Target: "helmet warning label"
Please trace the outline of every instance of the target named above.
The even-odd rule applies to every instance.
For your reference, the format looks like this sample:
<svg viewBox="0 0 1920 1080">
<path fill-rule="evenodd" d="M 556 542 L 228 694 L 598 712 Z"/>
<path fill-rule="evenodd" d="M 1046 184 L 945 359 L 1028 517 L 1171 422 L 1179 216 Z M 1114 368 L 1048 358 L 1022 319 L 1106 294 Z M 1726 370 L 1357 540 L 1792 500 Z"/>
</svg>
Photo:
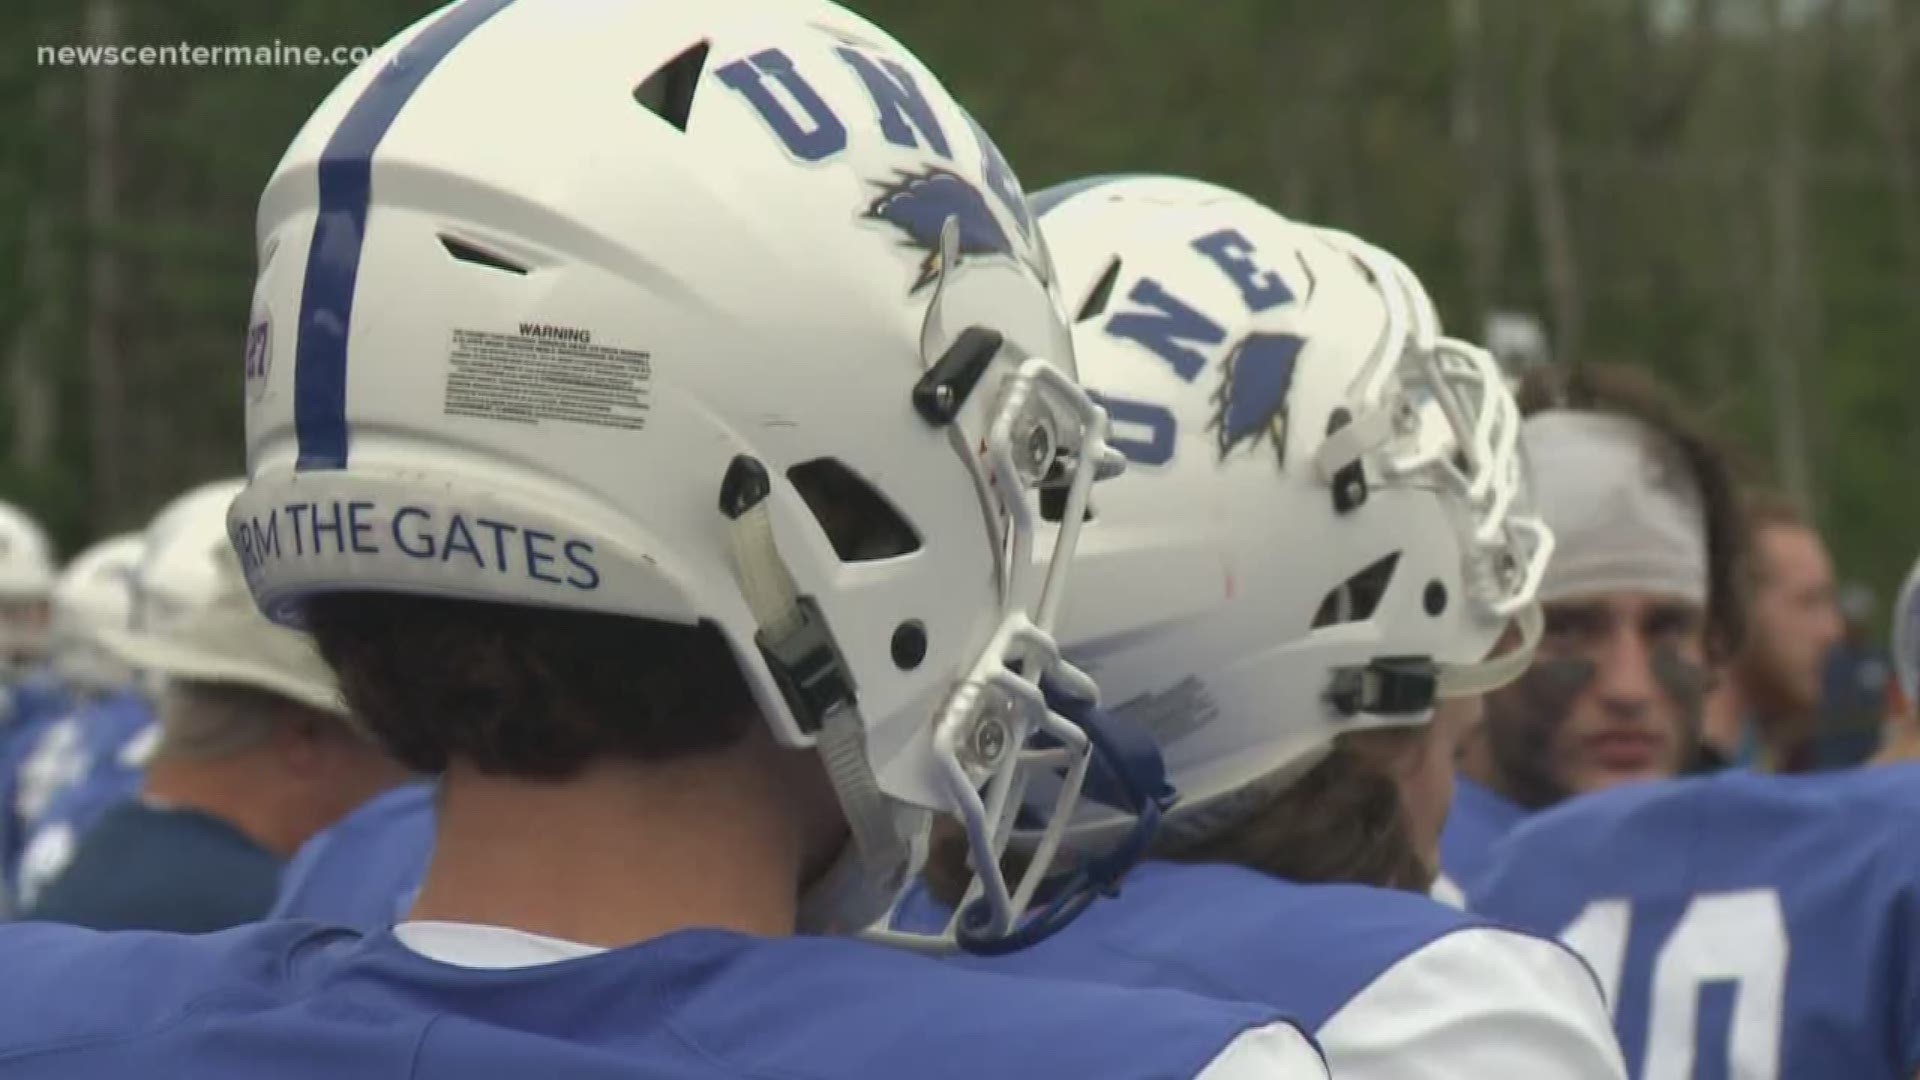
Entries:
<svg viewBox="0 0 1920 1080">
<path fill-rule="evenodd" d="M 444 405 L 446 415 L 539 425 L 544 422 L 565 422 L 643 431 L 650 406 L 651 363 L 649 353 L 596 343 L 587 328 L 521 322 L 516 332 L 453 329 Z"/>
</svg>

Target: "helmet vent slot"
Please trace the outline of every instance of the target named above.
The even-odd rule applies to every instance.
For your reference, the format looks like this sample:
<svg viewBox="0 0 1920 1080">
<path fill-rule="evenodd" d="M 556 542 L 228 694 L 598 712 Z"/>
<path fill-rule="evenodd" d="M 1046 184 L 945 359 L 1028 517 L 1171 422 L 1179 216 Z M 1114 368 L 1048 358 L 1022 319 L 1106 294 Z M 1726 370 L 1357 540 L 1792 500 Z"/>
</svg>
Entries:
<svg viewBox="0 0 1920 1080">
<path fill-rule="evenodd" d="M 1085 322 L 1102 314 L 1106 309 L 1121 268 L 1121 260 L 1116 256 L 1110 262 L 1083 303 L 1075 318 L 1075 322 Z"/>
<path fill-rule="evenodd" d="M 1370 565 L 1337 586 L 1325 596 L 1315 616 L 1312 629 L 1316 631 L 1369 620 L 1373 616 L 1391 584 L 1401 556 L 1401 552 L 1395 552 Z"/>
<path fill-rule="evenodd" d="M 910 523 L 876 488 L 836 458 L 819 458 L 790 467 L 787 476 L 817 520 L 842 563 L 859 563 L 899 557 L 919 550 L 922 542 Z"/>
<path fill-rule="evenodd" d="M 443 234 L 439 238 L 448 254 L 458 261 L 524 276 L 528 273 L 528 268 L 499 254 L 485 250 L 471 242 Z"/>
<path fill-rule="evenodd" d="M 687 130 L 691 111 L 710 48 L 708 41 L 701 41 L 683 52 L 652 73 L 633 90 L 635 101 L 683 133 Z"/>
</svg>

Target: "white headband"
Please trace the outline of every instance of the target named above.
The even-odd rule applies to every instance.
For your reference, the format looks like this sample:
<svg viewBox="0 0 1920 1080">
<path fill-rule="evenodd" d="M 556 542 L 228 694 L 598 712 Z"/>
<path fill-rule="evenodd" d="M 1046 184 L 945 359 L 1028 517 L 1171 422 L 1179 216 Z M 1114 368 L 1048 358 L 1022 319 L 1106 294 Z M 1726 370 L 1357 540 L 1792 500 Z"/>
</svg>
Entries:
<svg viewBox="0 0 1920 1080">
<path fill-rule="evenodd" d="M 1662 435 L 1636 420 L 1618 416 L 1567 410 L 1551 410 L 1526 419 L 1520 435 L 1534 483 L 1530 486 L 1540 514 L 1556 535 L 1557 545 L 1539 592 L 1540 600 L 1551 601 L 1628 591 L 1673 597 L 1704 605 L 1709 578 L 1705 511 L 1693 476 Z"/>
</svg>

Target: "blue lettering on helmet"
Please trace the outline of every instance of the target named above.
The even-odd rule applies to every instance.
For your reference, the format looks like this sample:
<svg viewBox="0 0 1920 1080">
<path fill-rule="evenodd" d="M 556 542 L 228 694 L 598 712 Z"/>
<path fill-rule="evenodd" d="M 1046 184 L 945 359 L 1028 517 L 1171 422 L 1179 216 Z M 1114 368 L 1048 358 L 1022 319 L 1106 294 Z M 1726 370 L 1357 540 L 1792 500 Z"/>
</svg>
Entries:
<svg viewBox="0 0 1920 1080">
<path fill-rule="evenodd" d="M 475 524 L 492 532 L 494 540 L 494 547 L 497 568 L 505 568 L 508 564 L 507 535 L 520 531 L 520 527 L 514 524 L 476 517 Z"/>
<path fill-rule="evenodd" d="M 596 547 L 588 540 L 503 519 L 436 510 L 417 505 L 401 505 L 389 512 L 372 500 L 291 502 L 239 521 L 230 529 L 230 539 L 250 579 L 269 563 L 351 555 L 444 563 L 471 561 L 472 568 L 587 592 L 600 588 L 603 578 L 596 561 Z"/>
<path fill-rule="evenodd" d="M 430 511 L 417 506 L 404 506 L 395 511 L 390 522 L 390 531 L 397 549 L 406 556 L 418 559 L 435 557 L 436 551 L 435 540 L 430 527 L 424 527 L 417 532 L 410 532 L 405 523 L 412 519 L 420 519 L 424 526 L 430 523 Z"/>
<path fill-rule="evenodd" d="M 951 148 L 931 106 L 906 67 L 891 58 L 868 56 L 853 48 L 842 46 L 834 51 L 860 79 L 874 105 L 883 136 L 892 144 L 906 149 L 919 149 L 920 141 L 916 134 L 925 139 L 927 146 L 941 157 L 952 160 Z"/>
<path fill-rule="evenodd" d="M 554 535 L 543 531 L 529 529 L 523 532 L 526 573 L 528 577 L 553 584 L 562 584 L 566 579 L 541 572 L 542 564 L 553 564 L 555 557 L 547 546 L 557 539 Z"/>
<path fill-rule="evenodd" d="M 1166 290 L 1158 281 L 1144 277 L 1135 284 L 1127 296 L 1131 303 L 1141 305 L 1141 309 L 1115 312 L 1107 321 L 1105 329 L 1109 335 L 1130 340 L 1148 349 L 1169 363 L 1183 381 L 1192 382 L 1208 364 L 1206 356 L 1190 346 L 1194 344 L 1215 345 L 1223 343 L 1227 335 L 1222 327 Z"/>
<path fill-rule="evenodd" d="M 341 509 L 339 502 L 324 504 L 313 504 L 311 517 L 313 548 L 316 553 L 324 551 L 323 536 L 330 533 L 334 541 L 333 547 L 336 554 L 343 553 L 345 549 Z"/>
<path fill-rule="evenodd" d="M 568 584 L 582 590 L 593 590 L 599 587 L 601 580 L 598 570 L 590 560 L 595 553 L 593 545 L 589 542 L 581 540 L 568 540 L 563 547 L 563 553 L 570 564 L 581 576 L 577 579 L 571 571 L 566 578 Z"/>
<path fill-rule="evenodd" d="M 348 528 L 351 548 L 357 554 L 378 554 L 380 549 L 362 539 L 372 534 L 374 526 L 372 522 L 363 520 L 362 514 L 375 508 L 375 504 L 367 501 L 354 501 L 347 505 Z"/>
<path fill-rule="evenodd" d="M 1238 287 L 1250 311 L 1256 313 L 1289 303 L 1294 299 L 1293 293 L 1276 273 L 1261 268 L 1253 260 L 1254 246 L 1237 230 L 1228 227 L 1193 240 L 1190 246 L 1211 259 Z"/>
<path fill-rule="evenodd" d="M 806 162 L 818 162 L 842 152 L 847 145 L 848 135 L 845 126 L 799 72 L 790 56 L 774 47 L 716 68 L 714 74 L 723 84 L 743 96 L 792 156 Z M 804 124 L 791 115 L 766 82 L 770 78 L 807 114 Z"/>
<path fill-rule="evenodd" d="M 307 550 L 303 534 L 303 516 L 314 508 L 311 503 L 290 503 L 285 508 L 289 516 L 290 530 L 294 543 L 296 555 L 306 555 Z"/>
<path fill-rule="evenodd" d="M 457 549 L 470 556 L 478 569 L 487 570 L 487 565 L 477 546 L 464 518 L 460 514 L 456 513 L 450 516 L 441 549 L 440 559 L 444 563 L 450 560 Z"/>
<path fill-rule="evenodd" d="M 1213 416 L 1207 428 L 1214 433 L 1221 460 L 1238 447 L 1268 442 L 1284 466 L 1289 400 L 1305 338 L 1289 333 L 1248 332 L 1219 358 L 1220 383 L 1212 396 Z M 1213 360 L 1194 346 L 1221 346 L 1229 337 L 1222 325 L 1182 300 L 1153 278 L 1140 278 L 1127 295 L 1136 308 L 1112 313 L 1103 327 L 1107 334 L 1139 344 L 1167 362 L 1181 379 L 1191 384 Z M 1208 259 L 1234 284 L 1251 315 L 1291 303 L 1297 298 L 1281 277 L 1260 265 L 1254 245 L 1238 230 L 1228 227 L 1202 234 L 1188 246 Z M 1113 444 L 1133 462 L 1160 466 L 1170 461 L 1176 446 L 1176 419 L 1171 409 L 1151 402 L 1103 399 L 1117 428 Z M 1076 194 L 1110 183 L 1112 178 L 1097 178 L 1054 189 L 1047 206 L 1056 206 Z M 1146 429 L 1145 441 L 1129 436 L 1120 425 Z"/>
</svg>

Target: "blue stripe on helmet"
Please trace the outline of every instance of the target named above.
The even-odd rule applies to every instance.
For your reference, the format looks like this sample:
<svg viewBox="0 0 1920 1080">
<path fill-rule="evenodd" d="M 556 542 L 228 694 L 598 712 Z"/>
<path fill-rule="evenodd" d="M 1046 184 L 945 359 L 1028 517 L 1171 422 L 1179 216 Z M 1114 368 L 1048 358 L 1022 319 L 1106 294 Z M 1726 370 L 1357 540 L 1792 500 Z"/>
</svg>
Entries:
<svg viewBox="0 0 1920 1080">
<path fill-rule="evenodd" d="M 469 0 L 452 8 L 417 36 L 372 79 L 330 138 L 319 161 L 319 211 L 310 245 L 302 290 L 295 359 L 295 425 L 298 448 L 297 469 L 343 469 L 347 463 L 346 370 L 354 295 L 369 210 L 373 154 L 400 112 L 429 75 L 470 33 L 514 0 Z"/>
</svg>

